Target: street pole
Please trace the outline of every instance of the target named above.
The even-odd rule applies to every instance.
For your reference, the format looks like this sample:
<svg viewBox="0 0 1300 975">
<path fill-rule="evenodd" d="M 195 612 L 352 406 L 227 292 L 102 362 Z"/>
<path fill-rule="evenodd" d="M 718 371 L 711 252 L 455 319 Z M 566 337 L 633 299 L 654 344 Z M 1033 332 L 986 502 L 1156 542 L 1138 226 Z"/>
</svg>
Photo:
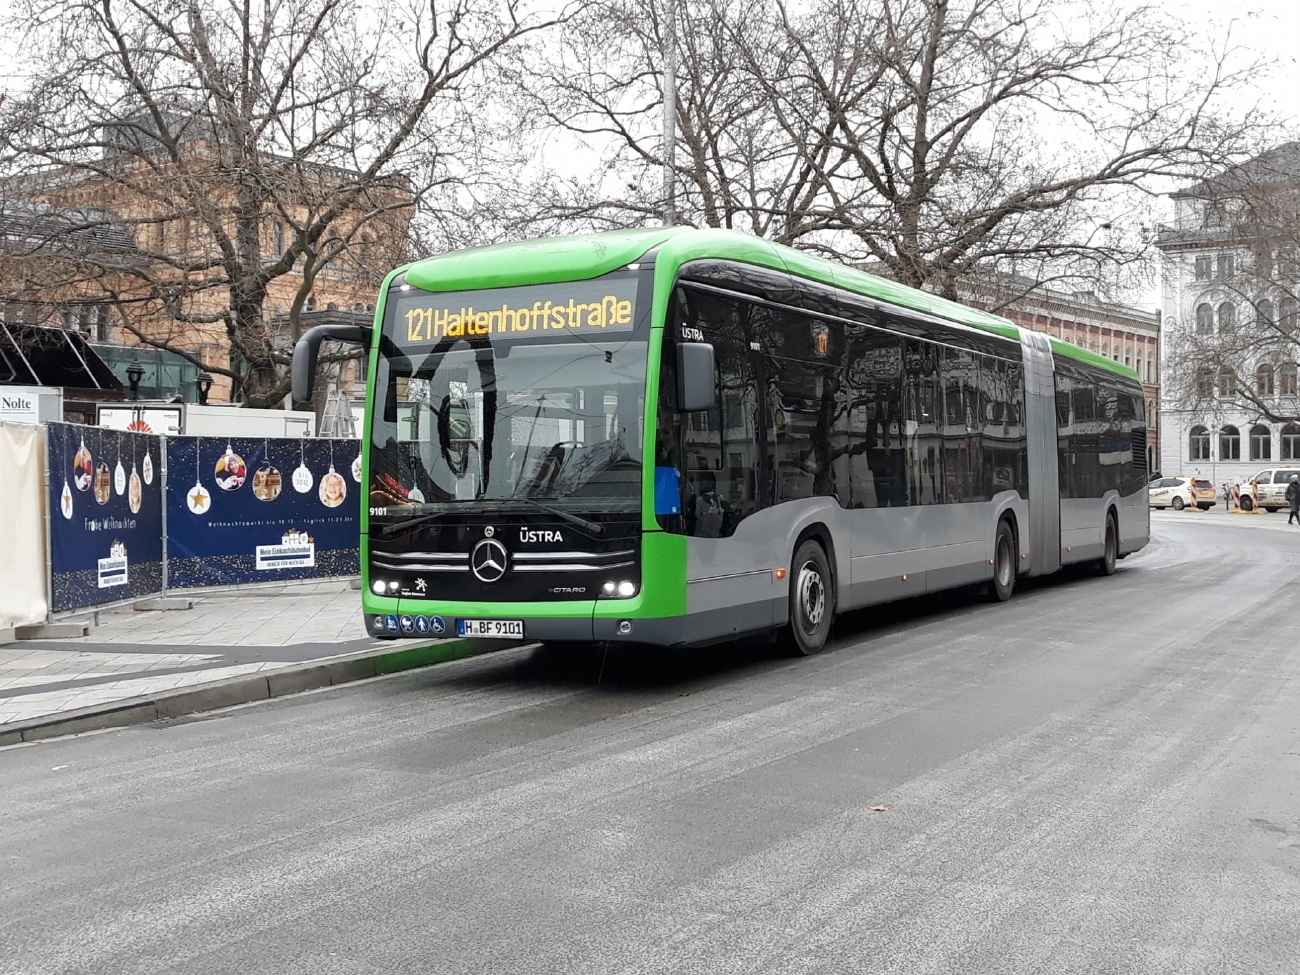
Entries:
<svg viewBox="0 0 1300 975">
<path fill-rule="evenodd" d="M 676 0 L 665 0 L 666 10 L 663 23 L 664 43 L 663 98 L 664 107 L 663 130 L 663 194 L 664 202 L 663 221 L 665 226 L 672 226 L 675 222 L 675 186 L 674 169 L 676 134 L 676 56 Z"/>
</svg>

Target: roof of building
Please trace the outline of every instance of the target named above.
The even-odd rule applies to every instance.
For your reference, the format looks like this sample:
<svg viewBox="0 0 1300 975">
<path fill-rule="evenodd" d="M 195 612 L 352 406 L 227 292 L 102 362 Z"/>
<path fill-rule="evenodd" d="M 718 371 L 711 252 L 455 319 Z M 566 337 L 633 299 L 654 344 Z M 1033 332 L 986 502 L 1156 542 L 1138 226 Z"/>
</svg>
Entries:
<svg viewBox="0 0 1300 975">
<path fill-rule="evenodd" d="M 135 239 L 130 229 L 122 224 L 109 212 L 102 209 L 58 207 L 38 201 L 11 198 L 0 202 L 0 249 L 40 250 L 47 253 L 115 252 L 128 253 L 135 250 Z"/>
<path fill-rule="evenodd" d="M 498 244 L 440 254 L 397 269 L 406 282 L 428 291 L 439 292 L 532 285 L 600 276 L 622 267 L 657 249 L 658 257 L 673 268 L 688 261 L 712 257 L 748 263 L 837 287 L 872 298 L 1018 341 L 1021 329 L 1008 319 L 785 246 L 732 230 L 660 227 Z M 1132 370 L 1108 358 L 1051 338 L 1052 349 L 1060 354 L 1135 380 Z"/>
<path fill-rule="evenodd" d="M 1227 168 L 1218 174 L 1201 181 L 1190 187 L 1170 194 L 1175 197 L 1211 198 L 1235 193 L 1245 189 L 1255 189 L 1288 184 L 1300 184 L 1300 141 L 1293 141 L 1272 148 L 1244 162 Z"/>
</svg>

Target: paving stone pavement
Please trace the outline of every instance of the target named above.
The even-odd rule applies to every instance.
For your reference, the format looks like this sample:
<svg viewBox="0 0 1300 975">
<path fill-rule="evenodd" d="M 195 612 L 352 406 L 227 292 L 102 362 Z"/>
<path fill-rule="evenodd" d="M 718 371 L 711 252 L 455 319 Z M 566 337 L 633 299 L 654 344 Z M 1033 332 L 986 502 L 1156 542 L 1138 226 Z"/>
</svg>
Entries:
<svg viewBox="0 0 1300 975">
<path fill-rule="evenodd" d="M 89 636 L 75 640 L 28 641 L 0 646 L 0 727 L 8 723 L 150 694 L 171 689 L 365 650 L 381 644 L 366 635 L 361 616 L 360 594 L 345 580 L 330 580 L 269 587 L 252 587 L 230 592 L 185 594 L 196 601 L 191 610 L 135 611 L 130 606 L 101 612 Z"/>
</svg>

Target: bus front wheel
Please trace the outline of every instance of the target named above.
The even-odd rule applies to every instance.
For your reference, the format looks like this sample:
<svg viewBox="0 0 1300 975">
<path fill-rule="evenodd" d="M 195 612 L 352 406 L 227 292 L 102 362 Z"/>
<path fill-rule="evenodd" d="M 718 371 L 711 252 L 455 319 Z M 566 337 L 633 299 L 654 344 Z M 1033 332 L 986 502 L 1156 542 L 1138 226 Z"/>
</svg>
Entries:
<svg viewBox="0 0 1300 975">
<path fill-rule="evenodd" d="M 810 539 L 801 543 L 796 551 L 790 572 L 789 611 L 789 637 L 790 649 L 795 655 L 806 656 L 816 654 L 824 648 L 829 635 L 835 604 L 833 578 L 825 552 L 819 543 Z"/>
</svg>

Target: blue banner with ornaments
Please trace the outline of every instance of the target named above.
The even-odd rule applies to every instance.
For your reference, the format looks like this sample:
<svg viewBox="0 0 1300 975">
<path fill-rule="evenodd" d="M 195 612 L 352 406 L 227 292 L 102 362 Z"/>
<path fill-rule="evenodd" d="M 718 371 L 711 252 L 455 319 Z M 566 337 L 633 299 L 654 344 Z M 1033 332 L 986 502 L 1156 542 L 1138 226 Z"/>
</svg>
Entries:
<svg viewBox="0 0 1300 975">
<path fill-rule="evenodd" d="M 60 423 L 47 424 L 48 477 L 47 490 L 50 515 L 51 605 L 54 611 L 96 606 L 157 593 L 161 589 L 163 548 L 162 533 L 163 489 L 161 439 L 151 435 Z"/>
<path fill-rule="evenodd" d="M 181 437 L 168 439 L 168 588 L 183 588 L 347 575 L 359 572 L 360 444 L 357 440 Z"/>
</svg>

